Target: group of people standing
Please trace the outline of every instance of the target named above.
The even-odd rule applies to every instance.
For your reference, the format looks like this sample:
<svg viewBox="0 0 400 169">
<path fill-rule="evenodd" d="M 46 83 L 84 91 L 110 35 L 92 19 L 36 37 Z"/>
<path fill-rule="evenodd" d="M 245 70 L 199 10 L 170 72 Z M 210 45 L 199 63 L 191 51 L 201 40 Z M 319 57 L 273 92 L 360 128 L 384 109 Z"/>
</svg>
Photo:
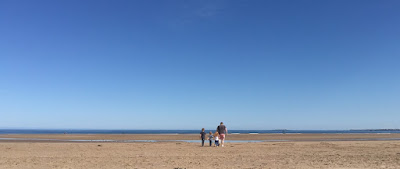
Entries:
<svg viewBox="0 0 400 169">
<path fill-rule="evenodd" d="M 224 147 L 224 143 L 226 136 L 228 132 L 228 131 L 225 125 L 224 125 L 222 121 L 219 126 L 217 128 L 214 134 L 210 131 L 207 140 L 209 140 L 210 147 L 211 145 L 212 147 L 212 142 L 214 138 L 214 146 L 215 146 L 219 147 L 220 143 L 221 143 L 221 146 Z M 203 127 L 201 133 L 200 131 L 200 135 L 202 142 L 202 146 L 204 146 L 204 143 L 206 139 L 206 133 L 204 128 Z M 221 142 L 219 142 L 220 140 Z"/>
</svg>

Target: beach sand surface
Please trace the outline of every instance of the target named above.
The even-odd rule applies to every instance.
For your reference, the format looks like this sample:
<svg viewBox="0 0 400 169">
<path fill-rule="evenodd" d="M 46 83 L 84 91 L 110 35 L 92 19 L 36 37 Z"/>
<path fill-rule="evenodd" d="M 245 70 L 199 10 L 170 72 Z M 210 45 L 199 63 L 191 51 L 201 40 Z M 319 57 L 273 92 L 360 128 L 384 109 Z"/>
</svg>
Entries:
<svg viewBox="0 0 400 169">
<path fill-rule="evenodd" d="M 86 143 L 78 142 L 70 142 L 0 141 L 0 168 L 12 169 L 17 168 L 35 168 L 39 169 L 56 168 L 301 168 L 369 168 L 373 169 L 380 168 L 400 168 L 400 141 L 301 141 L 279 142 L 239 143 L 228 143 L 223 147 L 202 147 L 197 143 L 176 142 L 136 143 L 91 142 Z M 330 137 L 325 135 L 314 136 L 311 139 Z M 306 139 L 305 136 L 292 135 L 301 139 Z M 125 136 L 108 136 L 114 139 Z M 172 139 L 182 140 L 180 135 Z M 186 135 L 182 137 L 197 137 Z M 243 140 L 242 135 L 237 139 Z M 369 136 L 376 138 L 376 134 Z M 159 135 L 150 137 L 164 137 Z M 27 134 L 21 137 L 27 138 Z M 350 136 L 359 138 L 361 136 Z M 53 138 L 59 135 L 52 135 Z M 10 137 L 3 135 L 0 137 Z M 381 137 L 389 137 L 385 135 Z"/>
<path fill-rule="evenodd" d="M 37 139 L 47 139 L 70 140 L 199 140 L 200 134 L 5 134 L 1 135 L 0 133 L 0 138 L 21 138 L 28 139 L 32 138 Z M 396 138 L 400 139 L 400 133 L 394 133 L 392 134 L 230 134 L 226 136 L 228 140 L 270 140 L 272 141 L 277 140 L 300 141 L 318 141 L 329 140 L 338 141 L 342 140 L 363 139 L 387 139 Z"/>
</svg>

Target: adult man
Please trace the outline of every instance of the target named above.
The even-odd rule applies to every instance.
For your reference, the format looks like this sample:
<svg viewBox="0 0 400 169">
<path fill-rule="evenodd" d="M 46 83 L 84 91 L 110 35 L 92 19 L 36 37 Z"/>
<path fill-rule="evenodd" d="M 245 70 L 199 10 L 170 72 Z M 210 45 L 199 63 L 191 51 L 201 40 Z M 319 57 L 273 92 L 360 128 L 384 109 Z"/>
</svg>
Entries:
<svg viewBox="0 0 400 169">
<path fill-rule="evenodd" d="M 224 147 L 224 141 L 226 136 L 228 132 L 227 128 L 226 127 L 223 123 L 222 121 L 219 126 L 217 128 L 217 132 L 219 133 L 219 137 L 221 141 L 221 146 Z"/>
</svg>

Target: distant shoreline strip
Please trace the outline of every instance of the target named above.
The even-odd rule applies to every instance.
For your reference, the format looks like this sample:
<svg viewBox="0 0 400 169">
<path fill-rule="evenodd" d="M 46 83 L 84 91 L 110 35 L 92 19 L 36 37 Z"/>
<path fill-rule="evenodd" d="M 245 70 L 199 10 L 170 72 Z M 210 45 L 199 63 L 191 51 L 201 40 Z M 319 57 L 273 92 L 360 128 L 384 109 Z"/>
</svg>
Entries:
<svg viewBox="0 0 400 169">
<path fill-rule="evenodd" d="M 123 143 L 127 143 L 148 142 L 180 142 L 195 143 L 199 143 L 202 141 L 200 140 L 112 140 L 108 139 L 104 140 L 96 140 L 74 139 L 50 139 L 30 138 L 0 138 L 0 142 L 5 141 L 16 141 L 37 142 L 106 142 Z M 400 141 L 400 138 L 353 138 L 351 139 L 321 139 L 299 140 L 226 140 L 227 143 L 247 143 L 266 142 L 287 142 L 308 141 Z"/>
</svg>

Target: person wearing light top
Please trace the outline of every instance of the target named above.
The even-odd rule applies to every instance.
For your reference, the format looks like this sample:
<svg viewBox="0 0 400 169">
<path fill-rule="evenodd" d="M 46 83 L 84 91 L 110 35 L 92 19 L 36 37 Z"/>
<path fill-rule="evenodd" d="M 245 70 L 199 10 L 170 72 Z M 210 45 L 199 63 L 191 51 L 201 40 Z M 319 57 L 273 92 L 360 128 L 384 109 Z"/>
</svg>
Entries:
<svg viewBox="0 0 400 169">
<path fill-rule="evenodd" d="M 215 145 L 217 147 L 219 147 L 219 133 L 217 132 L 216 131 L 214 135 Z"/>
<path fill-rule="evenodd" d="M 210 130 L 208 138 L 209 142 L 209 145 L 212 146 L 212 142 L 213 138 L 214 137 L 212 132 Z"/>
</svg>

